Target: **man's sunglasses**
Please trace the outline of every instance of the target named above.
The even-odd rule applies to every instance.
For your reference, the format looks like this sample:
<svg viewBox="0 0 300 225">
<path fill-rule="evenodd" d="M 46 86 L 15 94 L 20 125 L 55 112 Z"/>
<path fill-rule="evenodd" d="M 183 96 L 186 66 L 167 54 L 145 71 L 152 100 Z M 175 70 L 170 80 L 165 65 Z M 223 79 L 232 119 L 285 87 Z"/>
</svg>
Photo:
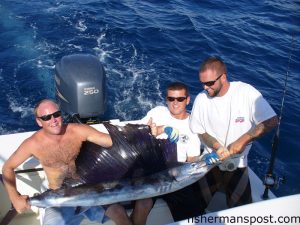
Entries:
<svg viewBox="0 0 300 225">
<path fill-rule="evenodd" d="M 204 85 L 209 87 L 214 85 L 217 80 L 219 80 L 224 73 L 222 73 L 222 74 L 218 76 L 215 80 L 206 82 L 201 82 L 203 86 L 204 86 Z"/>
<path fill-rule="evenodd" d="M 55 118 L 57 118 L 61 116 L 62 115 L 61 111 L 57 111 L 51 114 L 48 114 L 40 117 L 36 117 L 44 121 L 49 121 L 52 117 L 53 116 Z"/>
<path fill-rule="evenodd" d="M 168 95 L 167 100 L 171 102 L 172 102 L 176 100 L 179 102 L 182 102 L 188 98 L 186 97 L 169 97 Z"/>
</svg>

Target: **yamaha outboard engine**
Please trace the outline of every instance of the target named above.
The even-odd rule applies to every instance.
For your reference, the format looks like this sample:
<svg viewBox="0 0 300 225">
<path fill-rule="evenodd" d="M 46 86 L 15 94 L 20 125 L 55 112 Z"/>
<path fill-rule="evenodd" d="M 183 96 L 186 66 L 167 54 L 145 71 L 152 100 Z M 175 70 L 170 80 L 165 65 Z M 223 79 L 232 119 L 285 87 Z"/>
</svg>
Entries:
<svg viewBox="0 0 300 225">
<path fill-rule="evenodd" d="M 75 54 L 73 55 L 64 56 L 55 66 L 55 77 L 56 97 L 60 106 L 62 111 L 71 117 L 72 122 L 97 123 L 103 114 L 104 114 L 106 106 L 106 95 L 105 84 L 106 80 L 104 68 L 100 61 L 95 56 L 87 54 Z"/>
</svg>

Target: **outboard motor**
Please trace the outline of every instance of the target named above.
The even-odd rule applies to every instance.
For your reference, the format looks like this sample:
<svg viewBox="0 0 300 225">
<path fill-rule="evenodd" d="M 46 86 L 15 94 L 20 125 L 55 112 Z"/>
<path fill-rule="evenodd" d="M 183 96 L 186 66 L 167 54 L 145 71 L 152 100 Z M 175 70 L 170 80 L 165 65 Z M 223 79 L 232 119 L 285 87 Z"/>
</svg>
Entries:
<svg viewBox="0 0 300 225">
<path fill-rule="evenodd" d="M 60 106 L 62 111 L 71 117 L 72 122 L 94 123 L 99 122 L 99 120 L 104 114 L 106 107 L 106 91 L 105 87 L 106 83 L 106 78 L 104 68 L 98 58 L 92 55 L 86 54 L 76 54 L 65 56 L 55 65 L 55 79 L 56 97 Z"/>
</svg>

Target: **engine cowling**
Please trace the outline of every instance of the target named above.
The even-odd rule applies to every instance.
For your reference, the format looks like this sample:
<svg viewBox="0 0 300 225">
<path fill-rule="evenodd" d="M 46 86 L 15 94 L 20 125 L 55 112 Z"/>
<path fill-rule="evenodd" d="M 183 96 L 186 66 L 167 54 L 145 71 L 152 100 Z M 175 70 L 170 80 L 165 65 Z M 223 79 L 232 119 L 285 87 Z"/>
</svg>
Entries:
<svg viewBox="0 0 300 225">
<path fill-rule="evenodd" d="M 89 54 L 75 54 L 71 55 L 65 56 L 55 65 L 55 81 L 56 97 L 60 106 L 62 111 L 67 114 L 78 117 L 81 119 L 86 120 L 92 118 L 100 118 L 104 115 L 106 108 L 106 76 L 104 68 L 102 64 L 97 57 Z"/>
</svg>

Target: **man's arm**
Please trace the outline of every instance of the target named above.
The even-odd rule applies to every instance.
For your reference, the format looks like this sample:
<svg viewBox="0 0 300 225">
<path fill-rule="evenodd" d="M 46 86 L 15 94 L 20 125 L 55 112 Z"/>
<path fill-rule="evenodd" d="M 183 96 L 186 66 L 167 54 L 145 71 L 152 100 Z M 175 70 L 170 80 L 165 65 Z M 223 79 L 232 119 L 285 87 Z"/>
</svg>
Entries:
<svg viewBox="0 0 300 225">
<path fill-rule="evenodd" d="M 29 150 L 30 148 L 30 142 L 27 138 L 27 140 L 20 145 L 20 146 L 11 156 L 5 163 L 2 169 L 3 181 L 8 194 L 11 201 L 14 207 L 18 213 L 21 213 L 30 208 L 30 206 L 27 202 L 28 195 L 20 195 L 18 191 L 17 192 L 16 182 L 15 169 L 25 161 L 32 156 Z"/>
<path fill-rule="evenodd" d="M 186 161 L 189 162 L 194 162 L 198 160 L 199 160 L 199 156 L 188 156 Z"/>
<path fill-rule="evenodd" d="M 221 146 L 221 144 L 216 140 L 217 139 L 207 133 L 202 133 L 204 134 L 198 134 L 199 137 L 202 143 L 203 143 L 210 148 L 214 149 L 216 152 Z"/>
<path fill-rule="evenodd" d="M 229 145 L 228 148 L 231 155 L 236 154 L 243 152 L 247 144 L 253 141 L 258 138 L 262 137 L 265 134 L 269 132 L 275 127 L 278 125 L 278 118 L 279 117 L 275 116 L 260 123 L 256 126 L 243 135 L 237 140 Z"/>
<path fill-rule="evenodd" d="M 226 146 L 222 146 L 215 138 L 207 133 L 202 133 L 204 134 L 198 134 L 199 137 L 202 143 L 206 144 L 209 147 L 213 149 L 214 149 L 218 156 L 221 161 L 224 160 L 230 156 L 230 154 Z"/>
<path fill-rule="evenodd" d="M 112 145 L 112 140 L 109 134 L 101 132 L 92 127 L 88 125 L 82 124 L 78 124 L 74 126 L 78 126 L 79 127 L 75 128 L 80 134 L 81 136 L 82 134 L 85 136 L 86 140 L 96 144 L 103 147 L 111 147 Z"/>
</svg>

